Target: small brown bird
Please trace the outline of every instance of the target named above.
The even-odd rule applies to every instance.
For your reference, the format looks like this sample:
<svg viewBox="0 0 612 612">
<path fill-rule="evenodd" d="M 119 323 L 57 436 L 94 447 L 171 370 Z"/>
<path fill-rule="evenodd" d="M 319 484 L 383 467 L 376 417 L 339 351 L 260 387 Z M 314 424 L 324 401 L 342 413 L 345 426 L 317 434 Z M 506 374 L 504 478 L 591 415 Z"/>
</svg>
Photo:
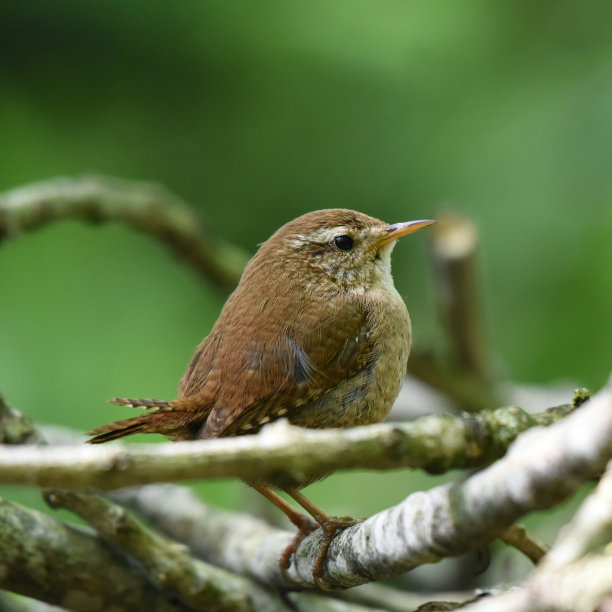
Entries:
<svg viewBox="0 0 612 612">
<path fill-rule="evenodd" d="M 422 220 L 390 225 L 369 216 L 344 208 L 310 212 L 284 225 L 265 242 L 249 262 L 235 291 L 229 298 L 211 332 L 198 347 L 179 385 L 178 398 L 171 401 L 119 398 L 110 401 L 116 404 L 151 409 L 142 415 L 103 426 L 90 432 L 94 444 L 141 432 L 162 433 L 174 440 L 206 439 L 255 433 L 268 422 L 285 417 L 294 425 L 312 428 L 350 427 L 380 422 L 386 417 L 398 393 L 405 373 L 411 342 L 411 325 L 406 306 L 393 285 L 390 256 L 397 238 L 431 225 L 434 221 Z M 294 488 L 283 489 L 316 519 L 316 525 L 273 491 L 273 483 L 255 482 L 249 483 L 284 512 L 299 529 L 298 536 L 280 559 L 284 574 L 301 538 L 320 525 L 323 531 L 321 550 L 312 572 L 316 582 L 322 587 L 323 564 L 328 546 L 337 531 L 357 522 L 349 517 L 330 517 Z M 305 486 L 326 474 L 311 474 L 300 486 Z"/>
</svg>

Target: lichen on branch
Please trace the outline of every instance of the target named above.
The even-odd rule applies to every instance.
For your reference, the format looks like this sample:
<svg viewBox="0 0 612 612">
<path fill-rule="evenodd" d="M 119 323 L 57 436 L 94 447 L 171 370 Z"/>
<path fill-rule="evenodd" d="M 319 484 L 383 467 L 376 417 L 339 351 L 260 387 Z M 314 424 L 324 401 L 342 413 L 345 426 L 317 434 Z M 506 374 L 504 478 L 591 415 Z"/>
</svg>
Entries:
<svg viewBox="0 0 612 612">
<path fill-rule="evenodd" d="M 532 416 L 515 406 L 463 417 L 448 415 L 431 415 L 408 423 L 384 424 L 348 429 L 311 430 L 291 426 L 284 420 L 265 427 L 259 435 L 232 438 L 138 446 L 118 444 L 104 446 L 32 447 L 0 447 L 0 483 L 75 488 L 94 486 L 106 490 L 127 486 L 157 482 L 174 482 L 207 478 L 238 477 L 248 481 L 265 479 L 288 485 L 301 481 L 303 474 L 328 472 L 343 468 L 391 469 L 401 467 L 419 468 L 437 473 L 452 469 L 483 466 L 503 455 L 511 442 L 522 432 L 535 425 L 548 424 L 571 411 L 574 407 L 566 405 Z"/>
</svg>

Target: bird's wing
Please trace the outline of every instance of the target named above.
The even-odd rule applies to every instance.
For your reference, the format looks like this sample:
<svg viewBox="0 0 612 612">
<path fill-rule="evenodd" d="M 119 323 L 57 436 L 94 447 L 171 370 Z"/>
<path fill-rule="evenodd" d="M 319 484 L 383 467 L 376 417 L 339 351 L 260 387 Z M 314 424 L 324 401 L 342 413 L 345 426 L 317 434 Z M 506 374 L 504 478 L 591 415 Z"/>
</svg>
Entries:
<svg viewBox="0 0 612 612">
<path fill-rule="evenodd" d="M 293 320 L 288 320 L 281 312 L 275 317 L 253 316 L 249 325 L 249 317 L 242 317 L 243 325 L 223 326 L 227 337 L 217 338 L 213 329 L 195 365 L 189 367 L 182 384 L 185 394 L 189 396 L 189 389 L 202 389 L 201 383 L 205 381 L 205 393 L 215 392 L 214 404 L 206 422 L 202 436 L 208 438 L 254 432 L 267 422 L 284 416 L 291 419 L 291 412 L 303 405 L 317 400 L 343 380 L 365 367 L 371 354 L 368 317 L 362 301 L 357 298 L 339 295 L 322 304 L 317 302 L 306 303 Z M 265 326 L 260 325 L 262 320 L 267 322 Z"/>
</svg>

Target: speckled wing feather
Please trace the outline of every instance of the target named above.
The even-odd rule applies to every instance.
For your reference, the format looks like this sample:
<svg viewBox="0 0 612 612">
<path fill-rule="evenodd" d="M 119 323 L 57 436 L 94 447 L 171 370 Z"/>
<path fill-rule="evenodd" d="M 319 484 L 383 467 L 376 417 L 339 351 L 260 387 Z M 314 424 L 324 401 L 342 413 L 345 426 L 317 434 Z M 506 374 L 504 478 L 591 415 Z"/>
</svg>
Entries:
<svg viewBox="0 0 612 612">
<path fill-rule="evenodd" d="M 210 411 L 199 437 L 208 438 L 253 433 L 268 421 L 283 417 L 290 419 L 299 406 L 315 401 L 333 389 L 337 384 L 365 367 L 371 352 L 367 314 L 361 300 L 355 296 L 338 295 L 323 303 L 319 300 L 306 300 L 296 317 L 288 320 L 282 311 L 273 316 L 262 316 L 263 309 L 274 308 L 275 304 L 259 304 L 248 312 L 233 312 L 233 321 L 226 320 L 226 309 L 209 335 L 198 349 L 181 382 L 179 403 L 189 403 L 193 406 L 208 406 Z"/>
</svg>

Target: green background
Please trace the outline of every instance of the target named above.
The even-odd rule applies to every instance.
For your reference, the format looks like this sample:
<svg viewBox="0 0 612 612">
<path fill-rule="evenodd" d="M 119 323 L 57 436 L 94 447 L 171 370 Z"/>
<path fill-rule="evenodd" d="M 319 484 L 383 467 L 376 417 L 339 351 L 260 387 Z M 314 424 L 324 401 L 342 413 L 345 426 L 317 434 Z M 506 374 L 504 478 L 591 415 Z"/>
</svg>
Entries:
<svg viewBox="0 0 612 612">
<path fill-rule="evenodd" d="M 276 1 L 92 2 L 31 0 L 27 3 L 3 2 L 0 8 L 0 190 L 55 176 L 74 176 L 92 172 L 162 183 L 197 206 L 217 233 L 251 251 L 281 224 L 308 210 L 336 206 L 354 208 L 392 222 L 435 216 L 446 209 L 463 213 L 474 219 L 481 239 L 479 266 L 484 292 L 487 334 L 502 373 L 513 380 L 542 384 L 565 381 L 598 389 L 610 373 L 612 290 L 612 4 L 540 1 Z M 3 244 L 0 250 L 0 390 L 9 401 L 38 421 L 68 424 L 81 432 L 127 413 L 104 402 L 115 395 L 171 398 L 190 354 L 218 316 L 225 297 L 168 254 L 161 245 L 116 225 L 93 227 L 65 222 Z M 405 471 L 387 475 L 342 474 L 309 488 L 309 494 L 333 513 L 369 514 L 401 500 L 412 488 L 436 482 Z M 412 314 L 417 347 L 439 344 L 441 333 L 434 307 L 432 273 L 424 233 L 402 242 L 394 252 L 394 276 Z M 230 507 L 257 503 L 239 482 L 203 484 L 205 498 Z"/>
</svg>

